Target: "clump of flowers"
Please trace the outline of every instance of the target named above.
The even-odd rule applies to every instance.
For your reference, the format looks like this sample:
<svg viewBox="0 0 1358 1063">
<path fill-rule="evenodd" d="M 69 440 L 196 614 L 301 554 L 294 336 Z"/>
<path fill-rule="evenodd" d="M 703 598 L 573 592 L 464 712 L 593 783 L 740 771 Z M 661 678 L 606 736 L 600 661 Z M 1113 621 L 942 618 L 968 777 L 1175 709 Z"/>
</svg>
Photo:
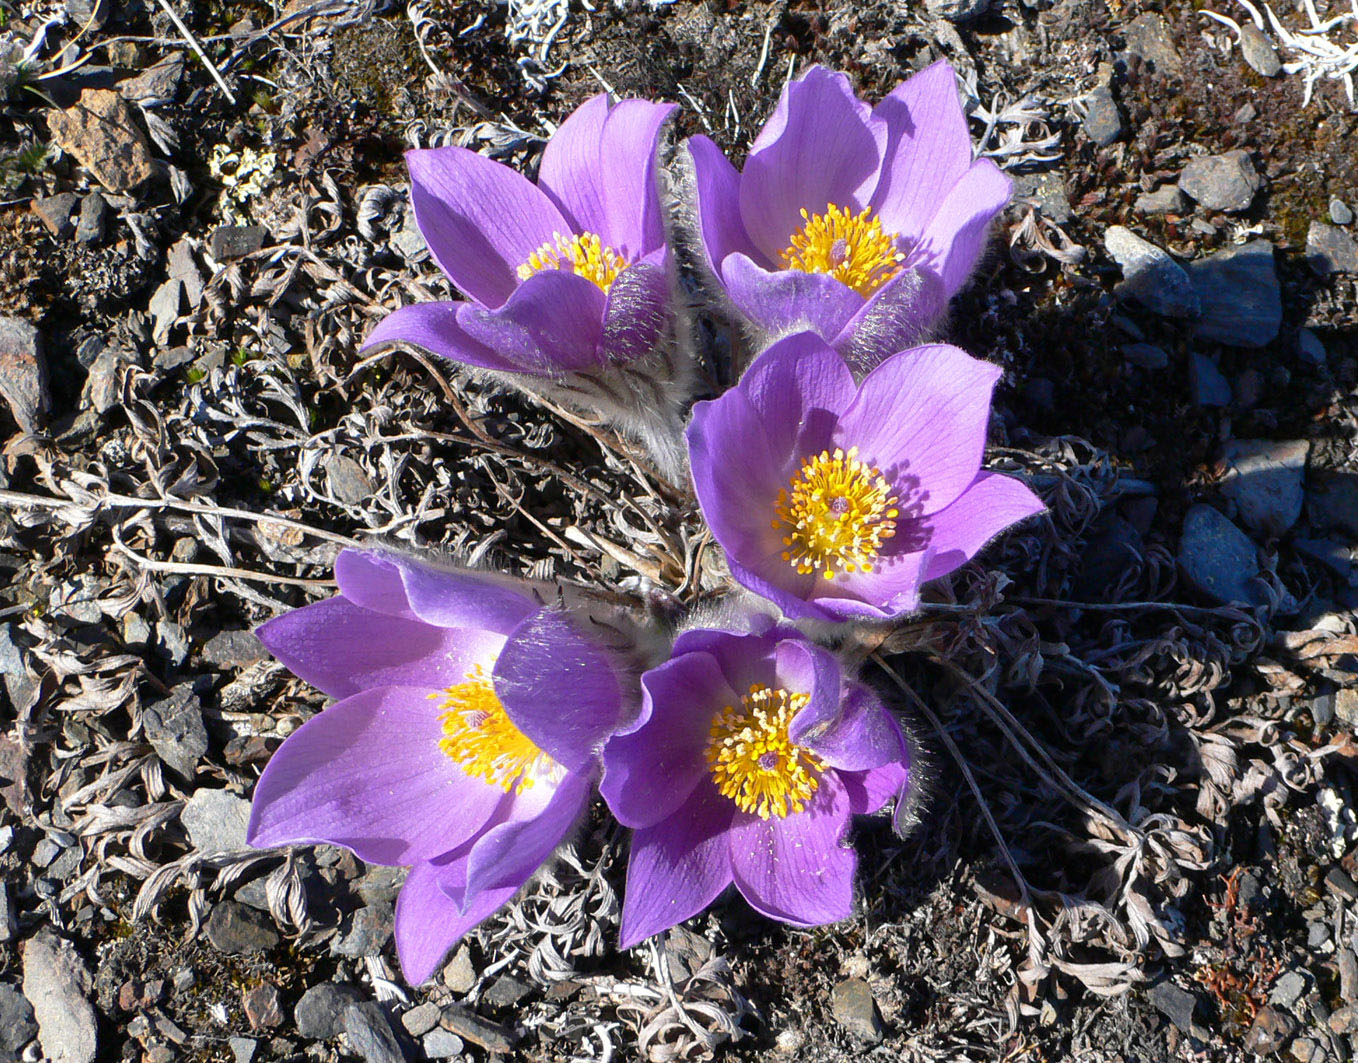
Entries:
<svg viewBox="0 0 1358 1063">
<path fill-rule="evenodd" d="M 620 938 L 626 948 L 702 911 L 731 885 L 764 916 L 805 927 L 851 915 L 856 857 L 846 842 L 853 818 L 894 806 L 899 830 L 919 788 L 909 727 L 857 673 L 864 624 L 882 634 L 918 606 L 924 586 L 973 558 L 992 537 L 1043 507 L 1025 483 L 981 468 L 996 367 L 945 344 L 917 345 L 976 263 L 988 224 L 1008 200 L 1009 182 L 990 162 L 974 162 L 951 68 L 936 63 L 869 108 L 841 75 L 815 67 L 787 87 L 740 172 L 704 137 L 690 139 L 668 184 L 661 181 L 662 136 L 673 105 L 595 97 L 570 116 L 544 148 L 536 185 L 512 169 L 459 147 L 409 153 L 414 211 L 436 261 L 466 299 L 402 307 L 376 326 L 366 345 L 411 344 L 534 394 L 562 397 L 647 442 L 658 469 L 686 488 L 726 557 L 731 583 L 671 630 L 635 615 L 602 617 L 504 576 L 438 566 L 393 553 L 345 551 L 335 565 L 340 594 L 267 622 L 259 635 L 277 658 L 336 701 L 285 741 L 258 780 L 249 837 L 257 846 L 333 842 L 370 861 L 410 867 L 396 913 L 396 946 L 408 980 L 428 979 L 453 943 L 509 900 L 569 836 L 598 788 L 617 821 L 633 829 Z M 717 321 L 734 316 L 762 355 L 725 366 L 735 385 L 695 405 L 699 358 L 686 341 L 676 260 L 666 234 L 688 230 L 686 266 L 709 275 L 703 310 Z"/>
</svg>

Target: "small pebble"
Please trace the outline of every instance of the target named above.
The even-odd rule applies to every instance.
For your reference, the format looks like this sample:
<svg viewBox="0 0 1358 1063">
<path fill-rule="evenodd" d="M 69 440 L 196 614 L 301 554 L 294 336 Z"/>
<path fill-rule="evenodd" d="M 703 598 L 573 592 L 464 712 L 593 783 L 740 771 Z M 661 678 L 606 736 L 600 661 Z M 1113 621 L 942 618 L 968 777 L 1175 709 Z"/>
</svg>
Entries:
<svg viewBox="0 0 1358 1063">
<path fill-rule="evenodd" d="M 1354 220 L 1354 212 L 1346 203 L 1336 197 L 1332 196 L 1329 201 L 1329 218 L 1336 225 L 1345 226 L 1351 224 Z"/>
<path fill-rule="evenodd" d="M 1264 1056 L 1276 1052 L 1294 1036 L 1298 1028 L 1298 1024 L 1295 1018 L 1285 1012 L 1270 1006 L 1265 1006 L 1257 1012 L 1244 1041 L 1244 1048 L 1256 1055 Z"/>
<path fill-rule="evenodd" d="M 404 1013 L 401 1017 L 401 1023 L 412 1036 L 419 1037 L 431 1030 L 438 1024 L 440 1013 L 439 1006 L 431 1002 L 427 1002 Z"/>
<path fill-rule="evenodd" d="M 1350 875 L 1339 867 L 1333 867 L 1325 877 L 1325 882 L 1329 890 L 1334 893 L 1350 900 L 1358 900 L 1358 887 Z"/>
<path fill-rule="evenodd" d="M 832 1012 L 836 1021 L 852 1035 L 865 1043 L 874 1044 L 882 1040 L 883 1028 L 870 987 L 865 980 L 854 978 L 838 983 L 832 992 Z"/>
<path fill-rule="evenodd" d="M 461 1055 L 464 1048 L 464 1043 L 460 1037 L 450 1031 L 440 1028 L 436 1028 L 423 1037 L 421 1044 L 426 1056 L 431 1059 L 446 1059 Z"/>
<path fill-rule="evenodd" d="M 1328 1020 L 1328 1024 L 1331 1031 L 1337 1034 L 1345 1034 L 1358 1033 L 1358 1005 L 1350 1004 L 1339 1008 L 1331 1013 Z"/>
</svg>

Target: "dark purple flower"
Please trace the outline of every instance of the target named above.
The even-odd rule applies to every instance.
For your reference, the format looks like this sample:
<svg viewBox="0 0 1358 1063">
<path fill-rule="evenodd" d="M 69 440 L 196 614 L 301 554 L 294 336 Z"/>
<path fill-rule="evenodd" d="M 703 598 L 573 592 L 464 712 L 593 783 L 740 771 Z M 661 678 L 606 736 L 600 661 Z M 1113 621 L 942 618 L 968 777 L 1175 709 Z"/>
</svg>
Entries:
<svg viewBox="0 0 1358 1063">
<path fill-rule="evenodd" d="M 873 812 L 901 793 L 909 774 L 908 748 L 897 722 L 869 688 L 845 676 L 836 658 L 791 628 L 767 628 L 748 636 L 700 629 L 681 634 L 668 662 L 642 675 L 642 708 L 637 723 L 605 746 L 602 792 L 617 820 L 633 829 L 620 936 L 624 948 L 701 912 L 732 882 L 752 906 L 768 917 L 805 927 L 839 920 L 851 914 L 855 854 L 841 844 L 852 814 Z"/>
<path fill-rule="evenodd" d="M 364 347 L 402 341 L 478 368 L 550 378 L 625 364 L 654 348 L 670 320 L 670 290 L 666 269 L 667 250 L 657 184 L 657 145 L 662 127 L 675 107 L 631 98 L 610 106 L 606 95 L 589 99 L 562 123 L 543 151 L 537 186 L 512 168 L 458 146 L 407 152 L 416 221 L 437 264 L 469 301 L 422 303 L 400 309 L 381 321 Z"/>
<path fill-rule="evenodd" d="M 1042 503 L 1017 479 L 980 470 L 993 387 L 1001 370 L 948 345 L 921 346 L 889 357 L 857 384 L 844 360 L 813 333 L 802 333 L 777 342 L 755 361 L 736 386 L 717 399 L 695 405 L 688 434 L 692 473 L 702 511 L 738 582 L 775 603 L 789 617 L 827 620 L 895 618 L 917 607 L 921 584 L 956 569 L 1004 528 L 1043 509 Z"/>
<path fill-rule="evenodd" d="M 814 66 L 785 87 L 776 108 L 754 142 L 741 173 L 737 172 L 712 141 L 700 135 L 689 140 L 699 231 L 707 262 L 740 312 L 761 332 L 765 343 L 796 332 L 813 330 L 856 365 L 867 366 L 921 339 L 972 270 L 983 247 L 989 224 L 1010 199 L 1011 182 L 990 160 L 975 160 L 952 68 L 941 60 L 902 83 L 874 108 L 856 98 L 846 75 Z"/>
<path fill-rule="evenodd" d="M 403 970 L 411 984 L 425 981 L 455 941 L 507 901 L 550 854 L 585 811 L 597 771 L 599 750 L 622 719 L 627 702 L 610 655 L 584 635 L 565 613 L 547 608 L 494 576 L 433 568 L 395 556 L 344 550 L 335 564 L 339 595 L 273 619 L 257 631 L 266 648 L 302 678 L 338 700 L 290 736 L 272 757 L 255 788 L 248 840 L 257 847 L 317 843 L 341 844 L 372 864 L 413 865 L 396 909 L 395 938 Z"/>
</svg>

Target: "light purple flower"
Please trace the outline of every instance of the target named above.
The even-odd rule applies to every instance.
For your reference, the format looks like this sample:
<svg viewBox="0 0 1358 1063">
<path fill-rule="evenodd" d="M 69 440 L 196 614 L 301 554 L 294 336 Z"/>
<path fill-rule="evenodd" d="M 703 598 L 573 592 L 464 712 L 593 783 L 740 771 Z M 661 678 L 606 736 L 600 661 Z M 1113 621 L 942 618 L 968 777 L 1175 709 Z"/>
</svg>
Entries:
<svg viewBox="0 0 1358 1063">
<path fill-rule="evenodd" d="M 610 654 L 584 635 L 565 613 L 550 609 L 492 576 L 429 567 L 395 556 L 344 550 L 335 564 L 339 595 L 278 617 L 259 628 L 259 638 L 281 662 L 336 701 L 288 738 L 270 760 L 255 789 L 248 840 L 258 847 L 316 843 L 340 844 L 371 863 L 412 866 L 396 907 L 395 940 L 404 973 L 413 985 L 428 979 L 453 943 L 511 898 L 585 812 L 598 768 L 598 753 L 629 705 Z"/>
<path fill-rule="evenodd" d="M 620 936 L 624 949 L 698 913 L 732 883 L 753 907 L 770 918 L 802 926 L 833 922 L 851 915 L 856 855 L 841 844 L 852 814 L 873 812 L 901 793 L 909 774 L 909 751 L 897 722 L 869 688 L 845 676 L 836 658 L 791 628 L 768 628 L 746 636 L 710 630 L 685 631 L 676 642 L 670 661 L 642 675 L 642 708 L 637 723 L 605 746 L 602 792 L 617 820 L 633 829 Z"/>
<path fill-rule="evenodd" d="M 587 101 L 562 123 L 543 151 L 537 186 L 513 169 L 459 146 L 407 152 L 416 222 L 437 264 L 469 301 L 420 303 L 397 310 L 377 325 L 364 348 L 401 341 L 478 368 L 550 378 L 631 362 L 658 343 L 671 316 L 662 210 L 657 189 L 657 146 L 661 129 L 675 107 L 631 98 L 613 105 L 601 94 Z"/>
<path fill-rule="evenodd" d="M 736 580 L 778 605 L 788 617 L 827 620 L 895 618 L 917 607 L 921 584 L 958 568 L 1004 528 L 1043 509 L 1042 504 L 1020 480 L 980 470 L 993 387 L 1001 370 L 948 345 L 922 346 L 890 356 L 857 385 L 844 360 L 813 333 L 802 333 L 777 342 L 755 361 L 736 386 L 716 400 L 695 405 L 688 437 L 693 478 L 701 508 Z"/>
<path fill-rule="evenodd" d="M 976 264 L 990 223 L 1010 199 L 1011 182 L 990 160 L 975 160 L 952 68 L 942 60 L 909 78 L 873 108 L 856 98 L 846 75 L 814 66 L 785 87 L 775 109 L 754 142 L 741 173 L 736 171 L 712 140 L 699 135 L 688 140 L 697 210 L 696 220 L 707 263 L 739 311 L 760 331 L 764 343 L 804 330 L 816 332 L 854 364 L 866 367 L 923 338 Z"/>
</svg>

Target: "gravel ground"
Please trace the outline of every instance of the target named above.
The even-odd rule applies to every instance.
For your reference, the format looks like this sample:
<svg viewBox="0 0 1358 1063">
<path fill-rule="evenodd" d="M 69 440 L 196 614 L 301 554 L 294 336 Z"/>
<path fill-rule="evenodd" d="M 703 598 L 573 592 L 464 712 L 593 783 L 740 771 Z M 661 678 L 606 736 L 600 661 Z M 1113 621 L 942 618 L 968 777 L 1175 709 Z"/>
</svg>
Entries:
<svg viewBox="0 0 1358 1063">
<path fill-rule="evenodd" d="M 1358 1053 L 1358 740 L 1358 115 L 1342 74 L 1358 65 L 1358 14 L 1336 0 L 1251 14 L 1244 4 L 991 0 L 441 4 L 0 2 L 0 870 L 0 1060 L 766 1059 L 983 1061 L 1348 1060 Z M 815 61 L 845 70 L 869 100 L 940 56 L 956 66 L 979 148 L 1011 173 L 1018 193 L 972 286 L 956 300 L 945 337 L 1004 367 L 986 461 L 1029 479 L 1051 509 L 944 583 L 864 664 L 928 747 L 930 783 L 915 832 L 902 841 L 879 819 L 857 830 L 862 898 L 852 921 L 809 931 L 768 924 L 735 899 L 627 954 L 614 947 L 626 838 L 600 814 L 509 910 L 474 933 L 430 987 L 402 984 L 389 940 L 399 874 L 329 848 L 257 853 L 243 846 L 250 791 L 270 753 L 323 702 L 264 655 L 250 627 L 327 592 L 330 562 L 344 544 L 383 542 L 435 548 L 539 580 L 570 579 L 653 616 L 700 606 L 723 586 L 691 498 L 657 480 L 631 446 L 564 409 L 524 400 L 409 352 L 360 360 L 357 343 L 391 307 L 447 292 L 409 215 L 401 150 L 464 143 L 531 171 L 553 125 L 599 88 L 680 102 L 674 137 L 705 131 L 739 160 L 789 75 Z"/>
</svg>

